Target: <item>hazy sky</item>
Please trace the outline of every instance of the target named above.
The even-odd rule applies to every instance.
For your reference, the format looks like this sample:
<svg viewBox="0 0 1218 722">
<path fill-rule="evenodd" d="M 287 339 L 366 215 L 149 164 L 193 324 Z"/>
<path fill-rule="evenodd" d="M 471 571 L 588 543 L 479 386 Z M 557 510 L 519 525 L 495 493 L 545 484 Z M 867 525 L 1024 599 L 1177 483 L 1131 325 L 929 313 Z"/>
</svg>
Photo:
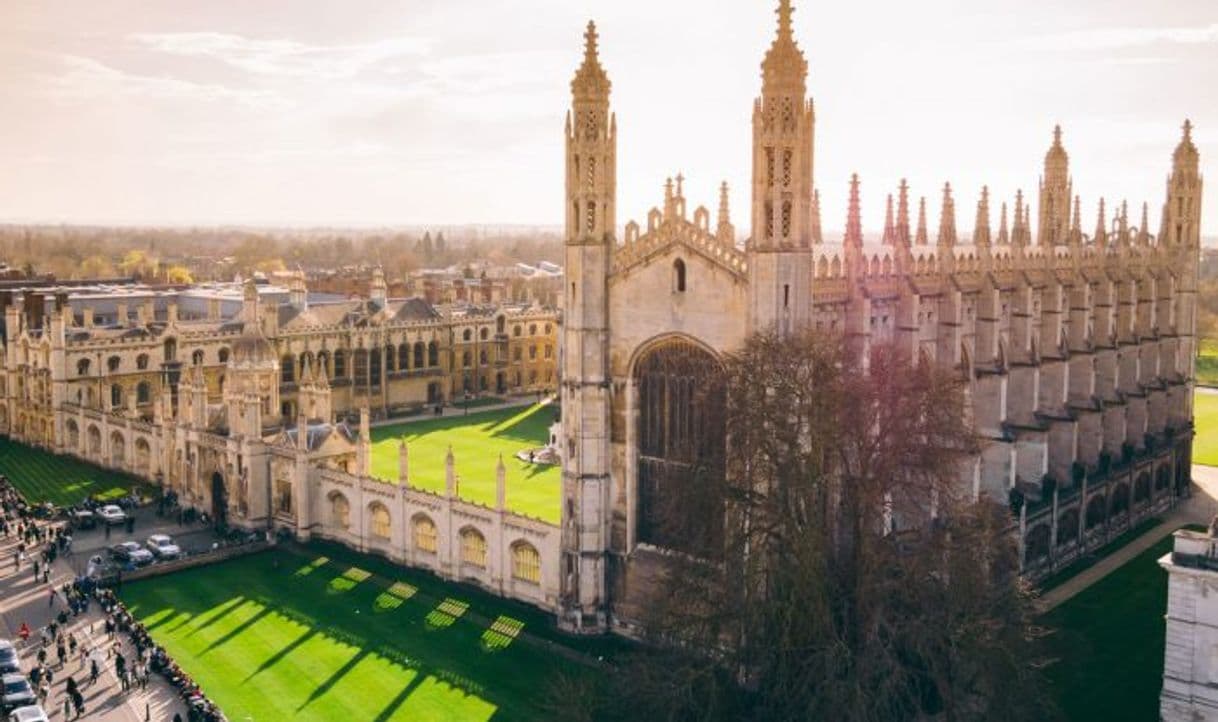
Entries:
<svg viewBox="0 0 1218 722">
<path fill-rule="evenodd" d="M 660 202 L 664 177 L 684 171 L 690 205 L 714 205 L 719 180 L 730 182 L 735 221 L 746 232 L 751 106 L 760 86 L 759 63 L 774 33 L 774 0 L 463 0 L 160 0 L 2 0 L 0 9 L 0 219 L 13 221 L 327 224 L 560 223 L 562 211 L 562 126 L 587 18 L 597 19 L 618 118 L 619 224 Z M 1153 228 L 1183 117 L 1192 117 L 1204 171 L 1218 155 L 1218 3 L 1213 0 L 960 0 L 796 2 L 795 31 L 810 64 L 809 86 L 817 107 L 816 184 L 822 189 L 825 228 L 842 228 L 849 173 L 861 173 L 866 226 L 874 232 L 882 222 L 884 195 L 906 176 L 916 194 L 936 198 L 944 179 L 956 186 L 961 228 L 971 229 L 974 204 L 984 182 L 999 199 L 1034 190 L 1054 123 L 1060 122 L 1090 232 L 1097 196 L 1151 202 Z M 1202 231 L 1218 234 L 1218 192 L 1207 193 Z"/>
</svg>

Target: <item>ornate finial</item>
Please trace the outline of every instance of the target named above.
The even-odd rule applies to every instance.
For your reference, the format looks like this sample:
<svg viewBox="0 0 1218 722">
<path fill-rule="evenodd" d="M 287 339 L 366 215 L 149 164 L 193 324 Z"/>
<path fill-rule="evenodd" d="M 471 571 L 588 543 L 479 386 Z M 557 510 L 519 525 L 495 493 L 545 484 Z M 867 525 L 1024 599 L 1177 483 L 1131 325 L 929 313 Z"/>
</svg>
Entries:
<svg viewBox="0 0 1218 722">
<path fill-rule="evenodd" d="M 1183 140 L 1186 142 L 1191 142 L 1191 137 L 1192 125 L 1190 120 L 1186 118 L 1183 124 Z"/>
<path fill-rule="evenodd" d="M 676 196 L 683 199 L 683 186 L 684 176 L 679 172 L 676 177 Z"/>
<path fill-rule="evenodd" d="M 950 182 L 944 184 L 938 241 L 938 245 L 949 246 L 954 246 L 956 242 L 956 229 L 954 203 Z"/>
<path fill-rule="evenodd" d="M 1136 240 L 1138 246 L 1148 246 L 1150 242 L 1148 214 L 1148 204 L 1144 201 L 1142 208 L 1141 220 Z"/>
<path fill-rule="evenodd" d="M 860 213 L 859 186 L 859 179 L 857 173 L 851 175 L 846 231 L 844 245 L 862 246 L 862 237 Z"/>
<path fill-rule="evenodd" d="M 779 6 L 776 12 L 778 16 L 778 25 L 777 34 L 780 39 L 793 39 L 792 22 L 793 9 L 790 0 L 780 0 Z"/>
<path fill-rule="evenodd" d="M 898 194 L 896 229 L 896 239 L 899 245 L 908 246 L 910 241 L 909 224 L 908 187 L 906 179 L 902 178 L 899 185 Z"/>
<path fill-rule="evenodd" d="M 821 224 L 821 215 L 819 189 L 813 191 L 811 206 L 811 238 L 813 243 L 820 243 L 823 241 Z"/>
<path fill-rule="evenodd" d="M 926 201 L 925 197 L 920 197 L 915 240 L 916 245 L 928 246 L 928 238 L 926 214 Z"/>
<path fill-rule="evenodd" d="M 1107 232 L 1105 220 L 1105 200 L 1102 196 L 1099 200 L 1097 219 L 1097 225 L 1093 241 L 1097 246 L 1104 246 L 1107 242 Z"/>
<path fill-rule="evenodd" d="M 973 243 L 978 246 L 990 246 L 990 239 L 989 212 L 988 199 L 988 186 L 983 186 L 977 208 L 977 213 L 973 239 Z"/>
<path fill-rule="evenodd" d="M 600 64 L 598 56 L 598 36 L 594 22 L 590 20 L 584 35 L 585 41 L 584 57 L 582 64 L 578 69 L 572 83 L 572 91 L 576 96 L 586 99 L 600 99 L 607 98 L 611 85 L 606 73 Z"/>
<path fill-rule="evenodd" d="M 885 222 L 882 239 L 883 245 L 893 245 L 895 238 L 894 213 L 893 198 L 892 194 L 888 194 L 886 198 L 886 203 Z"/>
<path fill-rule="evenodd" d="M 1053 142 L 1055 146 L 1060 146 L 1061 142 L 1062 132 L 1060 124 L 1056 124 L 1054 128 L 1053 134 L 1054 138 Z"/>
<path fill-rule="evenodd" d="M 729 200 L 729 187 L 726 181 L 722 181 L 720 188 L 720 193 L 718 215 L 718 221 L 720 225 L 730 223 Z"/>
<path fill-rule="evenodd" d="M 1009 243 L 1008 219 L 1008 210 L 1006 202 L 1002 202 L 1000 209 L 1000 223 L 996 242 L 1000 245 L 1004 245 Z"/>
<path fill-rule="evenodd" d="M 598 35 L 594 20 L 589 20 L 584 36 L 585 40 L 585 62 L 596 63 L 598 59 Z"/>
</svg>

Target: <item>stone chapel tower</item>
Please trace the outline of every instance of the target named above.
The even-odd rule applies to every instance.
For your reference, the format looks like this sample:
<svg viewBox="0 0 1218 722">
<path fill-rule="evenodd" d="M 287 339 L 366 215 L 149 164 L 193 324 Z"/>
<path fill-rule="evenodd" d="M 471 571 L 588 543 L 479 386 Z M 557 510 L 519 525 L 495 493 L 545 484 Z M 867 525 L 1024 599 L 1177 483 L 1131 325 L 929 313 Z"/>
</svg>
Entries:
<svg viewBox="0 0 1218 722">
<path fill-rule="evenodd" d="M 562 414 L 564 432 L 561 594 L 560 625 L 576 631 L 600 632 L 606 628 L 606 552 L 608 545 L 610 466 L 609 452 L 608 271 L 615 239 L 616 133 L 615 120 L 609 110 L 610 82 L 598 59 L 596 25 L 588 23 L 584 59 L 572 82 L 572 106 L 566 121 L 566 207 L 565 288 L 563 313 Z"/>
<path fill-rule="evenodd" d="M 785 333 L 810 322 L 812 310 L 813 244 L 819 242 L 817 224 L 813 222 L 813 156 L 815 119 L 812 101 L 806 97 L 807 61 L 793 38 L 791 0 L 780 0 L 777 35 L 762 63 L 762 91 L 753 108 L 752 237 L 749 247 L 750 296 L 749 331 L 758 331 L 773 326 Z"/>
<path fill-rule="evenodd" d="M 1195 378 L 1196 334 L 1196 302 L 1200 249 L 1200 216 L 1203 179 L 1199 170 L 1199 153 L 1191 137 L 1192 125 L 1187 119 L 1183 126 L 1183 135 L 1173 154 L 1173 168 L 1167 183 L 1167 194 L 1163 212 L 1159 242 L 1170 249 L 1173 265 L 1179 270 L 1175 309 L 1170 321 L 1178 336 L 1180 347 L 1177 357 L 1181 366 L 1178 371 L 1187 378 Z M 1187 398 L 1191 418 L 1191 393 Z"/>
<path fill-rule="evenodd" d="M 1071 227 L 1070 209 L 1072 188 L 1072 182 L 1069 175 L 1069 162 L 1068 155 L 1061 142 L 1061 126 L 1055 126 L 1053 142 L 1046 154 L 1039 192 L 1039 219 L 1037 245 L 1057 245 L 1066 243 L 1068 231 Z"/>
</svg>

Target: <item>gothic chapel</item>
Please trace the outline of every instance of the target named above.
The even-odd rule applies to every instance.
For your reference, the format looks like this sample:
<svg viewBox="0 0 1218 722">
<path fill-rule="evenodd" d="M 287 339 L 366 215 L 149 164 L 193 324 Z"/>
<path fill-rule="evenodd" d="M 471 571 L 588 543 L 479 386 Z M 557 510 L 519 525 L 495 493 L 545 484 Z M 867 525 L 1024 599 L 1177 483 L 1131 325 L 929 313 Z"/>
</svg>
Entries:
<svg viewBox="0 0 1218 722">
<path fill-rule="evenodd" d="M 905 182 L 888 199 L 887 223 L 878 244 L 863 238 L 858 177 L 852 178 L 844 237 L 823 239 L 814 164 L 815 112 L 807 87 L 807 60 L 793 37 L 791 1 L 780 0 L 776 35 L 761 64 L 761 94 L 754 101 L 749 239 L 738 244 L 724 184 L 714 219 L 706 206 L 688 207 L 681 176 L 666 181 L 663 202 L 618 234 L 616 206 L 616 119 L 610 108 L 611 81 L 599 60 L 597 28 L 589 22 L 566 123 L 566 259 L 561 364 L 564 461 L 559 614 L 563 627 L 580 632 L 630 631 L 665 555 L 685 546 L 654 523 L 656 507 L 667 486 L 688 482 L 693 462 L 725 444 L 715 393 L 699 388 L 698 379 L 756 330 L 818 328 L 849 333 L 863 343 L 894 343 L 958 370 L 967 380 L 977 429 L 987 442 L 984 451 L 963 468 L 962 487 L 1012 505 L 1025 575 L 1045 575 L 1189 493 L 1201 185 L 1198 154 L 1188 122 L 1173 157 L 1158 235 L 1150 234 L 1147 205 L 1134 226 L 1125 202 L 1101 209 L 1092 234 L 1085 233 L 1059 128 L 1043 163 L 1035 237 L 1031 204 L 1017 193 L 1010 211 L 1003 202 L 994 231 L 988 191 L 982 187 L 971 235 L 959 234 L 952 187 L 943 186 L 937 235 L 929 232 L 925 198 L 919 199 L 913 221 Z"/>
</svg>

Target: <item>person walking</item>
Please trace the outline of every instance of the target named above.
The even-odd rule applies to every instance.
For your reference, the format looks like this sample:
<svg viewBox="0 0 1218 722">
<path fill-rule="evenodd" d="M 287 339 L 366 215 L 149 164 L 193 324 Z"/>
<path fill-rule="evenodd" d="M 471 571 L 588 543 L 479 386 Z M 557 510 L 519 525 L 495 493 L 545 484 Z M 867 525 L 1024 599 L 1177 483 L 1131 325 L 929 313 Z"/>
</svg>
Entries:
<svg viewBox="0 0 1218 722">
<path fill-rule="evenodd" d="M 52 586 L 49 591 L 49 600 L 48 607 L 53 608 L 56 600 L 57 594 L 57 590 Z"/>
<path fill-rule="evenodd" d="M 72 697 L 70 692 L 64 695 L 63 704 L 63 716 L 64 720 L 70 719 L 72 715 Z"/>
<path fill-rule="evenodd" d="M 24 642 L 28 642 L 30 635 L 30 629 L 26 623 L 22 622 L 19 628 L 18 633 L 19 638 Z"/>
<path fill-rule="evenodd" d="M 33 570 L 34 580 L 36 584 L 40 575 L 40 564 L 39 560 L 35 557 L 33 564 Z"/>
<path fill-rule="evenodd" d="M 91 686 L 96 683 L 100 672 L 98 662 L 96 658 L 92 658 L 90 661 L 90 677 L 89 681 Z"/>
</svg>

